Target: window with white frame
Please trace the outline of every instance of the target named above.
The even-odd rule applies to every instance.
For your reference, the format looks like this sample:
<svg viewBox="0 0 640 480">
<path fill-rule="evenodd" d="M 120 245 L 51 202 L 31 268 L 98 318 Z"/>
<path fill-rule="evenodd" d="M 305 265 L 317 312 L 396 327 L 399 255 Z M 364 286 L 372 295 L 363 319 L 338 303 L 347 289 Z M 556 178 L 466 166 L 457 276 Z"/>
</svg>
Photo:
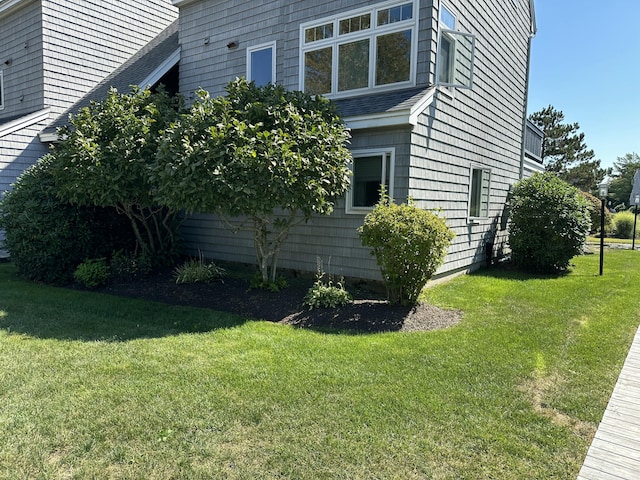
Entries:
<svg viewBox="0 0 640 480">
<path fill-rule="evenodd" d="M 247 48 L 247 80 L 255 82 L 257 86 L 264 86 L 270 83 L 275 83 L 276 77 L 276 41 L 271 43 L 263 44 Z"/>
<path fill-rule="evenodd" d="M 472 167 L 471 174 L 469 205 L 469 218 L 486 218 L 489 214 L 491 169 L 476 167 Z"/>
<path fill-rule="evenodd" d="M 370 212 L 380 199 L 381 188 L 384 187 L 386 194 L 393 198 L 393 177 L 395 158 L 395 148 L 386 149 L 362 150 L 352 152 L 352 161 L 351 168 L 352 172 L 351 181 L 351 186 L 347 194 L 347 213 Z"/>
<path fill-rule="evenodd" d="M 310 94 L 337 95 L 348 93 L 366 92 L 375 89 L 395 88 L 401 86 L 413 85 L 415 76 L 415 59 L 418 15 L 414 0 L 400 2 L 396 1 L 379 4 L 365 9 L 355 10 L 336 17 L 329 18 L 301 25 L 301 57 L 300 88 Z"/>
<path fill-rule="evenodd" d="M 0 109 L 1 111 L 4 107 L 4 90 L 3 75 L 3 71 L 0 70 Z"/>
<path fill-rule="evenodd" d="M 473 79 L 473 68 L 475 49 L 475 36 L 457 31 L 457 21 L 455 15 L 445 4 L 441 4 L 439 18 L 439 36 L 436 63 L 436 85 L 463 88 L 471 88 Z"/>
</svg>

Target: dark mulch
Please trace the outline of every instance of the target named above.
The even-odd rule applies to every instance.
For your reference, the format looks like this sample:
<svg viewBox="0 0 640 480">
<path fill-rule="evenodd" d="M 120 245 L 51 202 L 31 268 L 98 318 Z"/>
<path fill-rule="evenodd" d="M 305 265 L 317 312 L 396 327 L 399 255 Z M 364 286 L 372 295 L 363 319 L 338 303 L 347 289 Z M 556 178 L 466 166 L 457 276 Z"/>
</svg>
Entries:
<svg viewBox="0 0 640 480">
<path fill-rule="evenodd" d="M 387 304 L 376 291 L 359 285 L 347 286 L 355 299 L 352 305 L 336 308 L 321 308 L 311 310 L 303 304 L 303 299 L 314 279 L 291 277 L 287 287 L 277 292 L 250 288 L 250 282 L 246 275 L 228 275 L 222 280 L 211 283 L 176 284 L 171 271 L 163 271 L 135 281 L 113 283 L 99 290 L 114 295 L 146 299 L 171 304 L 207 308 L 233 313 L 242 316 L 320 330 L 346 330 L 360 332 L 405 331 L 423 331 L 444 328 L 454 325 L 461 320 L 461 312 L 442 309 L 425 303 L 411 308 Z"/>
</svg>

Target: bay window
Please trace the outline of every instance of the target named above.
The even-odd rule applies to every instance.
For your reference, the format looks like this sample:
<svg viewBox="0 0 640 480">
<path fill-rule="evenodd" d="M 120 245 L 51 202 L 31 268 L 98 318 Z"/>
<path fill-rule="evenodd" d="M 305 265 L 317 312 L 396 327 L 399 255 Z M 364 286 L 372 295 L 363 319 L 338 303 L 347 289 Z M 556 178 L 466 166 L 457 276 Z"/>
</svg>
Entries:
<svg viewBox="0 0 640 480">
<path fill-rule="evenodd" d="M 340 16 L 301 25 L 301 56 L 300 87 L 308 94 L 338 95 L 348 92 L 366 92 L 372 89 L 389 88 L 415 85 L 415 57 L 418 20 L 414 1 L 396 2 L 387 2 L 363 9 L 350 12 Z"/>
</svg>

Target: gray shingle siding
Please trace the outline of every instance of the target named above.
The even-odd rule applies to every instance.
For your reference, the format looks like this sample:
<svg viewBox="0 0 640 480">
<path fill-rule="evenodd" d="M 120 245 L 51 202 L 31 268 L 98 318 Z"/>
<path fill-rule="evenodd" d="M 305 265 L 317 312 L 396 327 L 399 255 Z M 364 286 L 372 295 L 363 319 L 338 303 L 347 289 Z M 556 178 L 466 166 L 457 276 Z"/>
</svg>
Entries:
<svg viewBox="0 0 640 480">
<path fill-rule="evenodd" d="M 0 193 L 8 188 L 23 170 L 37 161 L 49 147 L 39 141 L 38 135 L 54 119 L 106 77 L 177 18 L 177 10 L 169 0 L 130 0 L 125 2 L 117 0 L 23 0 L 8 9 L 0 1 L 0 69 L 3 73 L 5 106 L 0 111 Z M 47 111 L 46 119 L 38 116 L 38 122 L 30 121 L 31 115 Z M 11 125 L 21 125 L 17 130 Z"/>
<path fill-rule="evenodd" d="M 43 0 L 43 23 L 45 103 L 53 108 L 54 113 L 61 113 L 129 58 L 177 18 L 177 12 L 168 0 L 132 0 L 125 2 L 118 0 L 109 0 L 74 2 L 66 0 Z"/>
<path fill-rule="evenodd" d="M 11 11 L 5 16 L 0 17 L 0 69 L 3 73 L 4 95 L 4 107 L 0 112 L 0 125 L 7 119 L 31 113 L 44 107 L 43 78 L 43 66 L 41 32 L 40 1 L 33 1 Z M 10 60 L 10 64 L 4 64 Z"/>
</svg>

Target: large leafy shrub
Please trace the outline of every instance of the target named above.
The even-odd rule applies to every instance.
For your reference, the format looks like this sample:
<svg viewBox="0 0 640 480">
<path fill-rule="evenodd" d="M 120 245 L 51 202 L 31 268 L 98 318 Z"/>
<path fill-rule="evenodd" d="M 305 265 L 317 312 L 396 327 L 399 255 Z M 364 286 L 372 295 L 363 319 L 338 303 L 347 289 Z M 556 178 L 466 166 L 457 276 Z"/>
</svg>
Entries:
<svg viewBox="0 0 640 480">
<path fill-rule="evenodd" d="M 177 211 L 158 204 L 154 194 L 157 189 L 151 178 L 151 164 L 155 163 L 157 151 L 165 128 L 178 117 L 182 104 L 182 97 L 172 97 L 162 91 L 153 94 L 148 90 L 133 89 L 132 93 L 122 94 L 111 88 L 102 102 L 93 102 L 70 117 L 70 125 L 62 128 L 59 133 L 63 140 L 55 146 L 52 155 L 56 161 L 53 165 L 59 194 L 65 200 L 74 204 L 114 208 L 128 219 L 132 233 L 137 241 L 136 254 L 148 254 L 156 264 L 165 261 L 175 253 L 177 238 Z"/>
<path fill-rule="evenodd" d="M 559 179 L 554 173 L 535 173 L 530 179 L 523 179 L 515 185 L 511 202 L 511 222 L 509 238 L 514 263 L 523 269 L 541 272 L 556 272 L 564 270 L 570 265 L 570 260 L 581 252 L 591 225 L 589 205 L 586 199 L 578 193 L 576 188 Z"/>
<path fill-rule="evenodd" d="M 71 281 L 75 267 L 89 257 L 105 256 L 115 249 L 131 246 L 132 237 L 127 235 L 128 231 L 125 220 L 112 209 L 73 205 L 58 199 L 54 178 L 51 172 L 51 156 L 46 156 L 20 176 L 10 192 L 6 193 L 0 204 L 0 227 L 6 231 L 4 245 L 21 275 L 31 280 L 54 284 L 63 284 Z"/>
<path fill-rule="evenodd" d="M 220 213 L 232 229 L 246 228 L 253 234 L 262 285 L 273 284 L 276 280 L 278 254 L 292 227 L 316 214 L 330 214 L 337 198 L 344 194 L 349 185 L 349 168 L 350 153 L 347 147 L 348 130 L 337 114 L 334 104 L 325 99 L 273 85 L 259 87 L 242 79 L 228 83 L 226 96 L 211 98 L 205 91 L 200 91 L 189 112 L 170 128 L 160 149 L 154 179 L 158 186 L 157 195 L 168 206 L 190 212 Z M 230 223 L 231 217 L 243 219 Z"/>
<path fill-rule="evenodd" d="M 386 286 L 389 302 L 406 305 L 415 304 L 421 291 L 443 261 L 454 234 L 440 217 L 432 212 L 420 209 L 411 200 L 406 204 L 398 205 L 391 202 L 384 194 L 381 200 L 365 218 L 363 226 L 359 230 L 362 245 L 371 247 L 381 271 Z"/>
</svg>

